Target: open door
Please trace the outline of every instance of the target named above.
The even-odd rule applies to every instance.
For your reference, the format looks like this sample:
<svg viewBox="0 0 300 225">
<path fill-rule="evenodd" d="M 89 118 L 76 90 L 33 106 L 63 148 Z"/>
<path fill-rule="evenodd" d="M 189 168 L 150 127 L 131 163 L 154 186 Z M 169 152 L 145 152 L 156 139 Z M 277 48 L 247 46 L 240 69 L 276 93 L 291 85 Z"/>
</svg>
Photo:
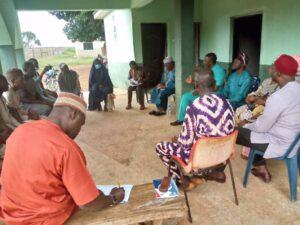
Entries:
<svg viewBox="0 0 300 225">
<path fill-rule="evenodd" d="M 233 28 L 233 60 L 237 56 L 240 51 L 244 51 L 249 57 L 249 61 L 248 70 L 252 75 L 258 75 L 259 73 L 260 58 L 261 44 L 262 19 L 262 13 L 257 15 L 242 17 L 234 19 Z"/>
<path fill-rule="evenodd" d="M 164 23 L 141 23 L 142 41 L 143 65 L 145 71 L 150 74 L 150 82 L 151 86 L 154 86 L 160 82 L 162 73 L 164 72 L 163 61 L 166 55 L 167 43 L 166 39 L 167 33 L 167 25 Z"/>
</svg>

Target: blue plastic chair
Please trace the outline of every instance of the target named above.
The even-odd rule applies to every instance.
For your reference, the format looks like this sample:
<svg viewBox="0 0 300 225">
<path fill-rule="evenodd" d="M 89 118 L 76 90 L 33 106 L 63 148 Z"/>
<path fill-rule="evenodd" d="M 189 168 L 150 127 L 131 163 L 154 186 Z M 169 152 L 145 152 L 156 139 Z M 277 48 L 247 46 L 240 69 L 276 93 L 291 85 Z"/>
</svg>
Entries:
<svg viewBox="0 0 300 225">
<path fill-rule="evenodd" d="M 298 173 L 300 173 L 300 146 L 299 148 L 300 142 L 300 134 L 298 134 L 296 138 L 287 150 L 285 154 L 283 156 L 275 158 L 273 159 L 280 160 L 284 160 L 286 164 L 288 173 L 290 192 L 291 201 L 296 201 L 297 199 L 297 189 L 298 177 Z M 249 155 L 245 173 L 243 181 L 243 186 L 246 188 L 248 181 L 249 176 L 252 166 L 252 165 L 255 155 L 258 155 L 263 156 L 265 152 L 259 151 L 260 150 L 251 149 Z M 293 151 L 296 151 L 296 155 L 291 158 L 288 158 L 289 154 Z"/>
</svg>

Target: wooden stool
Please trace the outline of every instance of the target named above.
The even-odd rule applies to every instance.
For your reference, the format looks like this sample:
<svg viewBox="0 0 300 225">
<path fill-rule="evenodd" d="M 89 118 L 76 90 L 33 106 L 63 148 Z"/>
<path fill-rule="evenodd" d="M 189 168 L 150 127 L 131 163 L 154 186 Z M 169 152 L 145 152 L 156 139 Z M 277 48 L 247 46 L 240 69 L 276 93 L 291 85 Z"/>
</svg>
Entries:
<svg viewBox="0 0 300 225">
<path fill-rule="evenodd" d="M 104 210 L 96 212 L 90 212 L 79 210 L 76 212 L 66 224 L 67 225 L 121 225 L 138 224 L 143 223 L 150 222 L 154 225 L 162 225 L 164 219 L 177 218 L 185 217 L 187 213 L 184 197 L 183 194 L 176 198 L 162 199 L 157 199 L 155 196 L 155 191 L 152 183 L 150 184 L 146 184 L 133 187 L 130 198 L 128 203 L 108 208 Z"/>
</svg>

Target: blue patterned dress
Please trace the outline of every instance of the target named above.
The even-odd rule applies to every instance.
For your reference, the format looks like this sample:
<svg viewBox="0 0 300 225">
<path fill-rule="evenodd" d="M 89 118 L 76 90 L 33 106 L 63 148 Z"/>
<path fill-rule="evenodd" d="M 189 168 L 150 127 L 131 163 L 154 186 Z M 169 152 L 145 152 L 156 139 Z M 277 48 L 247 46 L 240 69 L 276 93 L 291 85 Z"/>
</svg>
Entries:
<svg viewBox="0 0 300 225">
<path fill-rule="evenodd" d="M 197 99 L 188 107 L 183 126 L 179 137 L 177 143 L 167 142 L 162 142 L 157 144 L 156 149 L 157 154 L 168 168 L 170 159 L 172 155 L 180 157 L 187 165 L 192 147 L 197 140 L 203 137 L 222 137 L 231 134 L 234 130 L 234 112 L 232 107 L 226 99 L 215 94 L 209 94 Z M 172 177 L 179 180 L 179 173 L 178 169 L 175 165 L 171 169 Z"/>
</svg>

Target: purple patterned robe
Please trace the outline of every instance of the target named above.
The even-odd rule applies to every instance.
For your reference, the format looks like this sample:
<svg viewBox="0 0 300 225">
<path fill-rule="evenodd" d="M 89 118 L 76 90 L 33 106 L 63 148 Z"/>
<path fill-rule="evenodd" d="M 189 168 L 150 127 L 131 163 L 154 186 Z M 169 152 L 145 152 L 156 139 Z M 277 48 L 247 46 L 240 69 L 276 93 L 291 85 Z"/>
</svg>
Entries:
<svg viewBox="0 0 300 225">
<path fill-rule="evenodd" d="M 177 143 L 166 142 L 162 142 L 156 145 L 156 150 L 158 155 L 162 160 L 167 167 L 169 165 L 169 161 L 172 155 L 179 157 L 187 164 L 189 159 L 190 154 L 192 147 L 196 141 L 200 138 L 205 137 L 219 137 L 226 136 L 230 134 L 234 131 L 234 112 L 232 107 L 226 99 L 215 94 L 210 94 L 196 99 L 188 108 L 180 135 L 178 139 Z M 171 169 L 171 171 L 175 177 L 178 177 L 177 168 L 175 167 Z"/>
</svg>

